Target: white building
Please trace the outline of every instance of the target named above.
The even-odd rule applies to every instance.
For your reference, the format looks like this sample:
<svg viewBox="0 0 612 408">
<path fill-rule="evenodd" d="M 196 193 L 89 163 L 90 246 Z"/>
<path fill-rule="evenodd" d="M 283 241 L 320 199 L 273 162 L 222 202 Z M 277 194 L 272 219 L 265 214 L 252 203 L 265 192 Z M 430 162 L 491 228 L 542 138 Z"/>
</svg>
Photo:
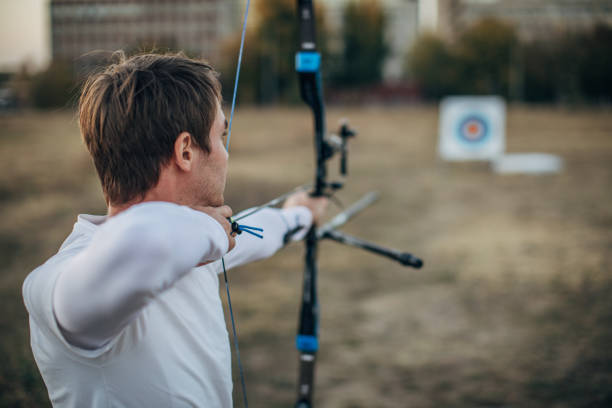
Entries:
<svg viewBox="0 0 612 408">
<path fill-rule="evenodd" d="M 212 0 L 204 1 L 182 0 L 125 0 L 121 1 L 101 0 L 50 0 L 52 58 L 75 61 L 93 51 L 99 50 L 110 51 L 121 49 L 137 49 L 142 45 L 183 50 L 194 55 L 215 61 L 220 58 L 221 40 L 236 30 L 240 20 L 237 1 L 231 0 Z"/>
<path fill-rule="evenodd" d="M 593 27 L 597 23 L 612 25 L 612 0 L 420 0 L 420 26 L 430 29 L 451 40 L 460 32 L 478 20 L 487 17 L 493 17 L 510 23 L 516 27 L 519 37 L 527 41 L 554 37 L 560 34 L 583 31 Z"/>
<path fill-rule="evenodd" d="M 383 75 L 386 80 L 391 81 L 401 79 L 406 55 L 417 36 L 419 31 L 419 4 L 423 0 L 379 0 L 383 8 L 387 21 L 386 39 L 389 46 L 389 54 L 383 68 Z M 337 51 L 341 49 L 342 45 L 341 33 L 343 13 L 344 9 L 349 2 L 354 0 L 327 0 L 322 3 L 325 8 L 328 25 L 332 35 L 329 45 L 332 50 Z"/>
</svg>

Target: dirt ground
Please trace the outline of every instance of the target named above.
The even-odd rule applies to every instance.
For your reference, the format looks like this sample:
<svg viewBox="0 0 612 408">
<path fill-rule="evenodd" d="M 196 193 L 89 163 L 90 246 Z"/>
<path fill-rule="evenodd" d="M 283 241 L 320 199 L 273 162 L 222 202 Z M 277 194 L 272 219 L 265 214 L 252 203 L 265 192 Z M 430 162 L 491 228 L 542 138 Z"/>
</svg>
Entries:
<svg viewBox="0 0 612 408">
<path fill-rule="evenodd" d="M 508 113 L 507 152 L 546 152 L 560 155 L 566 164 L 562 173 L 553 175 L 498 175 L 484 163 L 448 164 L 436 158 L 437 109 L 429 107 L 376 107 L 343 109 L 330 108 L 328 122 L 333 130 L 341 117 L 348 117 L 360 133 L 352 145 L 347 185 L 338 198 L 346 205 L 372 189 L 381 192 L 380 201 L 342 229 L 349 233 L 416 254 L 426 260 L 423 270 L 407 269 L 382 258 L 328 241 L 321 244 L 319 281 L 321 320 L 315 403 L 321 407 L 612 407 L 612 110 L 511 107 Z M 29 350 L 27 320 L 19 289 L 27 273 L 56 251 L 80 212 L 104 213 L 104 204 L 93 168 L 79 138 L 73 112 L 0 115 L 0 253 L 3 259 L 0 286 L 0 407 L 48 407 L 48 397 Z M 297 356 L 294 346 L 302 273 L 302 245 L 294 244 L 273 257 L 235 270 L 229 274 L 251 407 L 291 407 L 297 375 Z M 237 210 L 260 203 L 313 178 L 311 119 L 307 109 L 238 110 L 231 143 L 227 203 Z M 236 382 L 235 406 L 241 406 L 240 388 Z"/>
</svg>

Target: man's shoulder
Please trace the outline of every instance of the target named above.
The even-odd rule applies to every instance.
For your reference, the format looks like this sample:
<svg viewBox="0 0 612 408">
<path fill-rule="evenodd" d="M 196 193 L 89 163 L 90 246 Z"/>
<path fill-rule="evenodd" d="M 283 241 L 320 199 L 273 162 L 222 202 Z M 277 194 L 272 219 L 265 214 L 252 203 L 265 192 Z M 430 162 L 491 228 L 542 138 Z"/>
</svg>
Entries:
<svg viewBox="0 0 612 408">
<path fill-rule="evenodd" d="M 32 276 L 41 275 L 41 271 L 53 269 L 59 265 L 75 256 L 88 245 L 94 232 L 84 228 L 79 228 L 79 222 L 77 222 L 72 231 L 66 238 L 61 245 L 57 253 L 53 255 L 29 274 L 26 280 Z"/>
<path fill-rule="evenodd" d="M 45 300 L 53 289 L 54 284 L 57 277 L 65 265 L 87 246 L 91 238 L 91 234 L 86 231 L 81 231 L 75 227 L 71 234 L 67 237 L 56 254 L 52 256 L 43 263 L 28 274 L 25 279 L 22 288 L 22 293 L 25 305 L 31 315 L 40 312 L 40 307 L 45 307 Z"/>
</svg>

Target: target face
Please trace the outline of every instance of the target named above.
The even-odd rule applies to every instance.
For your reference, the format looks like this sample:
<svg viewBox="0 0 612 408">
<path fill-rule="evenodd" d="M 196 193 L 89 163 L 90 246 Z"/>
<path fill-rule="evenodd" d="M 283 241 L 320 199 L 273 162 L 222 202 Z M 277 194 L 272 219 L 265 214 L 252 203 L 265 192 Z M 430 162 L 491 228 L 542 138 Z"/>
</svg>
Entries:
<svg viewBox="0 0 612 408">
<path fill-rule="evenodd" d="M 469 144 L 477 144 L 485 142 L 489 135 L 489 127 L 486 121 L 481 116 L 472 115 L 463 119 L 459 124 L 458 133 L 459 139 L 463 142 Z"/>
<path fill-rule="evenodd" d="M 441 159 L 452 161 L 481 160 L 494 160 L 505 151 L 505 117 L 506 107 L 505 102 L 502 98 L 495 96 L 450 96 L 443 99 L 440 104 L 439 129 L 439 140 L 438 149 Z"/>
</svg>

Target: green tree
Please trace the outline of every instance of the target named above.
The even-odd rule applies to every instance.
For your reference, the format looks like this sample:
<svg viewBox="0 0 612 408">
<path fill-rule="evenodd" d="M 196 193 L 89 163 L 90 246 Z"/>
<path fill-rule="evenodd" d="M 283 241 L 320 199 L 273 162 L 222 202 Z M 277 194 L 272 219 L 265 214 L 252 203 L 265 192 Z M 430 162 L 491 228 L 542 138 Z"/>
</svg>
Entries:
<svg viewBox="0 0 612 408">
<path fill-rule="evenodd" d="M 459 91 L 460 70 L 456 59 L 452 54 L 450 48 L 439 38 L 432 34 L 424 34 L 414 44 L 408 56 L 409 76 L 415 80 L 420 86 L 423 94 L 426 98 L 430 98 L 437 99 L 445 95 L 455 93 Z"/>
<path fill-rule="evenodd" d="M 336 75 L 336 81 L 341 84 L 348 85 L 359 85 L 379 82 L 382 78 L 382 71 L 384 60 L 388 53 L 388 47 L 385 40 L 386 19 L 381 6 L 377 0 L 350 1 L 344 9 L 342 30 L 343 50 L 339 63 L 339 70 Z"/>
<path fill-rule="evenodd" d="M 612 101 L 612 27 L 601 24 L 595 27 L 592 32 L 588 33 L 584 38 L 581 45 L 581 49 L 585 51 L 584 57 L 580 62 L 580 85 L 585 95 L 593 100 L 608 103 Z"/>
<path fill-rule="evenodd" d="M 464 84 L 466 89 L 470 89 L 472 93 L 481 94 L 497 94 L 507 96 L 509 92 L 509 82 L 512 53 L 518 42 L 514 27 L 494 18 L 487 18 L 479 21 L 464 32 L 461 36 L 456 48 L 457 58 L 461 66 Z"/>
<path fill-rule="evenodd" d="M 547 44 L 535 42 L 520 47 L 520 52 L 522 56 L 522 65 L 520 68 L 523 78 L 522 95 L 524 101 L 541 103 L 554 100 L 557 96 L 557 91 L 556 87 L 557 83 L 557 63 L 558 61 L 556 48 L 551 44 Z"/>
<path fill-rule="evenodd" d="M 449 45 L 433 34 L 422 35 L 415 43 L 409 54 L 408 61 L 409 74 L 420 86 L 425 97 L 437 99 L 445 95 L 460 93 L 509 95 L 510 89 L 511 65 L 513 57 L 516 53 L 518 43 L 515 31 L 513 27 L 498 20 L 488 18 L 479 21 L 462 33 L 455 43 Z"/>
<path fill-rule="evenodd" d="M 239 88 L 239 94 L 242 101 L 260 103 L 275 103 L 281 101 L 298 101 L 299 95 L 297 77 L 295 70 L 295 53 L 298 49 L 298 26 L 295 0 L 268 0 L 255 3 L 253 20 L 257 22 L 249 29 L 246 36 Z M 225 99 L 228 100 L 233 88 L 234 77 L 240 41 L 240 33 L 238 33 L 223 47 L 222 80 Z M 317 37 L 317 47 L 325 59 L 327 55 L 325 13 L 321 5 L 315 9 Z"/>
<path fill-rule="evenodd" d="M 497 94 L 529 102 L 550 102 L 555 101 L 574 103 L 594 102 L 609 103 L 612 99 L 612 29 L 604 25 L 598 25 L 587 31 L 558 33 L 557 37 L 520 44 L 512 26 L 494 19 L 483 19 L 464 31 L 455 43 L 449 44 L 432 35 L 420 36 L 409 54 L 408 66 L 412 77 L 421 87 L 425 97 L 436 98 L 455 93 L 484 94 Z"/>
<path fill-rule="evenodd" d="M 33 105 L 37 108 L 44 109 L 59 107 L 68 107 L 71 103 L 76 101 L 76 96 L 78 91 L 73 68 L 70 63 L 59 61 L 53 61 L 47 69 L 37 74 L 32 77 L 31 97 Z"/>
</svg>

